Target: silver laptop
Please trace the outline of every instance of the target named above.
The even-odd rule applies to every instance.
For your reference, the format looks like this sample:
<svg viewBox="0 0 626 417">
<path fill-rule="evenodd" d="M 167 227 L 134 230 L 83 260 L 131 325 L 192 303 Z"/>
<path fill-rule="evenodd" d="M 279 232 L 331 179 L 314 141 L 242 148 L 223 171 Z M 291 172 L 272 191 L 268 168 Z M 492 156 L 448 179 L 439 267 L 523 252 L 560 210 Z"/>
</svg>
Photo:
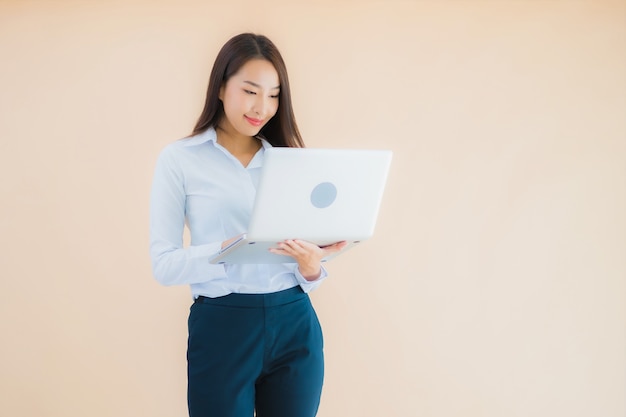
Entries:
<svg viewBox="0 0 626 417">
<path fill-rule="evenodd" d="M 241 264 L 294 263 L 294 259 L 288 256 L 271 254 L 269 248 L 276 247 L 278 242 L 288 239 L 302 239 L 322 246 L 345 240 L 349 243 L 346 249 L 370 238 L 373 234 L 393 152 L 386 150 L 350 150 L 291 148 L 271 148 L 265 150 L 264 161 L 252 215 L 247 233 L 224 249 L 209 262 L 214 263 Z M 329 260 L 332 255 L 323 260 Z"/>
</svg>

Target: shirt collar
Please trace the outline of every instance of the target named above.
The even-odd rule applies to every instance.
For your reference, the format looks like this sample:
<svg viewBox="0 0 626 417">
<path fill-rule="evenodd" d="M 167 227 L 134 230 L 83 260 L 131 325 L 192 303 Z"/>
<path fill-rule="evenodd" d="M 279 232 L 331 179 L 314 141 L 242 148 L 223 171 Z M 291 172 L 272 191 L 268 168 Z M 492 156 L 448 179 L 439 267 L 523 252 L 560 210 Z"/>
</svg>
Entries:
<svg viewBox="0 0 626 417">
<path fill-rule="evenodd" d="M 186 147 L 199 145 L 209 141 L 213 142 L 215 145 L 217 142 L 217 137 L 216 132 L 214 128 L 210 128 L 206 130 L 206 131 L 194 136 L 188 138 L 184 146 Z"/>
<path fill-rule="evenodd" d="M 267 149 L 274 147 L 265 139 L 261 137 L 256 137 L 261 140 L 264 150 Z"/>
<path fill-rule="evenodd" d="M 217 135 L 215 129 L 211 127 L 204 132 L 201 133 L 192 137 L 188 138 L 184 146 L 186 147 L 199 145 L 208 142 L 213 142 L 214 145 L 217 144 Z M 264 149 L 272 148 L 273 147 L 268 141 L 261 137 L 258 137 L 261 141 Z"/>
</svg>

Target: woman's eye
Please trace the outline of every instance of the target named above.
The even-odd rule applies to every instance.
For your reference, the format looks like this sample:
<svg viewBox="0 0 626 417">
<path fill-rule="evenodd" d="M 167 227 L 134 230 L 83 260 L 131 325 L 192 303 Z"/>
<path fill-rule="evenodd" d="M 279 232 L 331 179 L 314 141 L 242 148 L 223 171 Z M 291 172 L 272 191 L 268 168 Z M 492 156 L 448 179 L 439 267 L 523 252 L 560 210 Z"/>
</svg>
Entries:
<svg viewBox="0 0 626 417">
<path fill-rule="evenodd" d="M 273 99 L 278 99 L 279 97 L 279 95 L 273 95 L 269 97 Z"/>
<path fill-rule="evenodd" d="M 256 93 L 252 91 L 244 89 L 244 92 L 247 94 L 251 95 L 255 95 Z"/>
</svg>

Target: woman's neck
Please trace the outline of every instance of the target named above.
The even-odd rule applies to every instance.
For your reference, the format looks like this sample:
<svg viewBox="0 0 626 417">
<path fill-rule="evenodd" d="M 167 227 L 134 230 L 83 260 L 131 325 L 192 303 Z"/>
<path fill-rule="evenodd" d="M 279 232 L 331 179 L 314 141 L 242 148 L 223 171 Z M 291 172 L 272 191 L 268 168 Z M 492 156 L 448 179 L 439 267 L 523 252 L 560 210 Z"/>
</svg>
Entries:
<svg viewBox="0 0 626 417">
<path fill-rule="evenodd" d="M 226 120 L 222 120 L 216 128 L 217 138 L 217 142 L 222 146 L 230 151 L 240 151 L 245 152 L 256 147 L 258 150 L 258 140 L 254 137 L 242 135 Z"/>
<path fill-rule="evenodd" d="M 244 167 L 247 165 L 262 146 L 262 144 L 260 140 L 254 137 L 242 135 L 235 131 L 231 130 L 230 131 L 221 126 L 216 127 L 217 143 L 227 150 L 242 163 Z"/>
</svg>

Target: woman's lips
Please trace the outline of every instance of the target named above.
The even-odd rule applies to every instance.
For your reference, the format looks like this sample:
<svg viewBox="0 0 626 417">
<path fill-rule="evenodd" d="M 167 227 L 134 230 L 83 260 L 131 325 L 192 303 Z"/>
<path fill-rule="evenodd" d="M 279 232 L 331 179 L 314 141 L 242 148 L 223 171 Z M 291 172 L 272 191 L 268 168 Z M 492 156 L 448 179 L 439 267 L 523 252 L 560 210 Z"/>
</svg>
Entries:
<svg viewBox="0 0 626 417">
<path fill-rule="evenodd" d="M 248 117 L 244 115 L 245 119 L 252 125 L 256 127 L 261 126 L 263 122 L 262 120 Z"/>
</svg>

